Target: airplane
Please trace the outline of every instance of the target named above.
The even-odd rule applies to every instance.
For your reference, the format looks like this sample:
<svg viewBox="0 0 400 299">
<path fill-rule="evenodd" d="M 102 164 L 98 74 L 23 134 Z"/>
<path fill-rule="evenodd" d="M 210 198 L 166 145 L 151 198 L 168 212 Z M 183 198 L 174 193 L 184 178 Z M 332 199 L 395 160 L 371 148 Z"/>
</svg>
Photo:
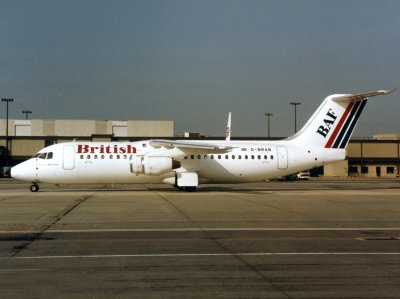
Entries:
<svg viewBox="0 0 400 299">
<path fill-rule="evenodd" d="M 195 191 L 199 184 L 216 183 L 241 183 L 262 181 L 284 176 L 345 159 L 345 149 L 368 99 L 374 96 L 390 94 L 393 90 L 380 90 L 371 92 L 356 94 L 336 94 L 328 96 L 305 124 L 301 130 L 286 139 L 261 141 L 231 141 L 231 122 L 229 113 L 226 139 L 221 141 L 193 140 L 169 140 L 155 139 L 132 142 L 70 142 L 55 144 L 44 148 L 30 159 L 11 168 L 11 176 L 16 179 L 31 182 L 30 191 L 35 192 L 39 191 L 39 183 L 70 184 L 80 184 L 99 183 L 103 184 L 164 183 L 172 185 L 184 191 Z"/>
</svg>

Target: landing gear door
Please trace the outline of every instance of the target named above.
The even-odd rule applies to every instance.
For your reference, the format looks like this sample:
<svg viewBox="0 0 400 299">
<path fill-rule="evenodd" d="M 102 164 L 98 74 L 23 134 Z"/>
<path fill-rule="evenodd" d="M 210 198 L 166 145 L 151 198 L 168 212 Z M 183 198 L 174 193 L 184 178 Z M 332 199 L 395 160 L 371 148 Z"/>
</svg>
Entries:
<svg viewBox="0 0 400 299">
<path fill-rule="evenodd" d="M 277 149 L 277 154 L 278 162 L 277 166 L 279 170 L 280 168 L 281 170 L 289 168 L 288 167 L 288 157 L 287 148 L 283 146 L 278 146 Z"/>
<path fill-rule="evenodd" d="M 65 145 L 63 148 L 63 168 L 66 170 L 70 170 L 74 169 L 75 163 L 75 146 L 73 145 Z"/>
</svg>

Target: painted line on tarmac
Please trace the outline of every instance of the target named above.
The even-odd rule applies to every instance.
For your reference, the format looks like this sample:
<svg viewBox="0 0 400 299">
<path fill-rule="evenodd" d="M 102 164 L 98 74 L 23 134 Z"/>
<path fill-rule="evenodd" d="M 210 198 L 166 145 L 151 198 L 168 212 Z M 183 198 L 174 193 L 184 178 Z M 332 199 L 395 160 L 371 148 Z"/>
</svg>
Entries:
<svg viewBox="0 0 400 299">
<path fill-rule="evenodd" d="M 83 259 L 85 258 L 90 259 L 113 258 L 146 258 L 183 257 L 229 257 L 240 256 L 244 257 L 259 256 L 387 256 L 392 255 L 399 256 L 400 252 L 257 252 L 253 253 L 198 253 L 188 254 L 184 253 L 154 254 L 141 254 L 99 255 L 61 255 L 39 256 L 1 257 L 0 260 L 9 259 L 31 260 L 38 259 Z"/>
<path fill-rule="evenodd" d="M 43 271 L 49 271 L 49 269 L 43 269 L 45 268 L 39 269 L 32 269 L 26 268 L 24 269 L 0 269 L 0 273 L 5 273 L 22 272 L 26 272 Z"/>
<path fill-rule="evenodd" d="M 400 231 L 400 227 L 390 227 L 386 228 L 382 227 L 376 228 L 369 228 L 356 227 L 352 228 L 160 228 L 126 229 L 64 229 L 60 230 L 50 229 L 45 231 L 45 233 L 91 233 L 114 232 L 198 232 L 219 231 L 223 232 L 228 231 L 267 231 L 265 232 L 274 231 Z M 0 231 L 0 235 L 3 234 L 33 234 L 41 232 L 33 230 L 31 231 Z"/>
</svg>

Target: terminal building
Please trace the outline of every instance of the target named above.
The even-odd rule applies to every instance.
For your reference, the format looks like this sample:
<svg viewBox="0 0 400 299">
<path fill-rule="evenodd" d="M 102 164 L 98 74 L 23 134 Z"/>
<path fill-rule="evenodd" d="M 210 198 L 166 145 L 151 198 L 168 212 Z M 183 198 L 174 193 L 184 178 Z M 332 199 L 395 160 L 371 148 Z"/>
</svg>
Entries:
<svg viewBox="0 0 400 299">
<path fill-rule="evenodd" d="M 155 138 L 174 139 L 174 125 L 172 120 L 161 121 L 131 120 L 120 121 L 114 120 L 50 120 L 46 119 L 20 120 L 8 119 L 9 160 L 7 164 L 5 160 L 6 138 L 6 119 L 0 119 L 0 167 L 8 164 L 12 166 L 31 157 L 41 149 L 52 144 L 76 140 L 83 141 L 132 141 Z M 400 172 L 400 135 L 385 134 L 387 135 L 378 135 L 371 138 L 362 138 L 352 139 L 347 148 L 346 160 L 331 164 L 311 171 L 312 174 L 330 177 L 367 177 L 371 178 L 380 177 L 398 177 Z M 189 136 L 190 139 L 203 138 L 199 136 Z M 225 138 L 211 138 L 215 140 Z M 253 138 L 240 138 L 242 140 Z M 259 140 L 266 140 L 261 138 L 255 138 Z"/>
</svg>

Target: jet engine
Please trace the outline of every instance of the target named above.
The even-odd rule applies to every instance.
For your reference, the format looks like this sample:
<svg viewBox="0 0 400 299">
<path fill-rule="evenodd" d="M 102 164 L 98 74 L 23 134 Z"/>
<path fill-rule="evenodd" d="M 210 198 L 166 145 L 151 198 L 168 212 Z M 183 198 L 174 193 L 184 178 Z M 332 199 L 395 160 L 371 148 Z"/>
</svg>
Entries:
<svg viewBox="0 0 400 299">
<path fill-rule="evenodd" d="M 131 161 L 131 172 L 138 174 L 153 175 L 161 175 L 172 171 L 172 170 L 180 167 L 180 163 L 174 160 L 170 157 L 136 156 Z"/>
</svg>

